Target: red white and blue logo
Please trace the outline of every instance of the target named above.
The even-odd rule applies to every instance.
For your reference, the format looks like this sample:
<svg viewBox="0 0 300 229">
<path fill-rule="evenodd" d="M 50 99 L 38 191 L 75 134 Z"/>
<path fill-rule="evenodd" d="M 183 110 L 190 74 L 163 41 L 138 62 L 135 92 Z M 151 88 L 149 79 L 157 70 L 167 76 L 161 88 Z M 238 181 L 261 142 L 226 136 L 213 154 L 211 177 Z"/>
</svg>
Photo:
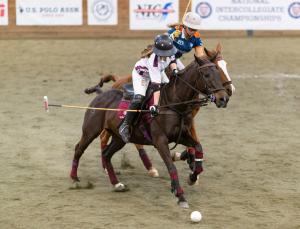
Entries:
<svg viewBox="0 0 300 229">
<path fill-rule="evenodd" d="M 289 15 L 293 18 L 298 19 L 300 18 L 300 2 L 295 2 L 293 3 L 289 6 L 288 11 Z"/>
<path fill-rule="evenodd" d="M 173 2 L 169 2 L 164 5 L 158 4 L 142 4 L 144 5 L 138 4 L 137 10 L 136 8 L 134 11 L 137 15 L 138 16 L 144 18 L 161 18 L 161 20 L 165 20 L 168 16 L 170 13 L 174 13 L 175 11 L 173 8 Z"/>
<path fill-rule="evenodd" d="M 212 6 L 207 2 L 200 2 L 196 7 L 196 13 L 202 18 L 208 18 L 212 13 Z"/>
</svg>

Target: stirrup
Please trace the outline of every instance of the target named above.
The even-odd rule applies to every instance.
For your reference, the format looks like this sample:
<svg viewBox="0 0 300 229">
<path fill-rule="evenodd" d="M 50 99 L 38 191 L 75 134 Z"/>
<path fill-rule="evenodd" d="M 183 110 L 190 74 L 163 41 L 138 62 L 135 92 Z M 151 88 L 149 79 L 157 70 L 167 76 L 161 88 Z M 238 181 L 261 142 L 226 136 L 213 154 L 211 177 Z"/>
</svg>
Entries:
<svg viewBox="0 0 300 229">
<path fill-rule="evenodd" d="M 123 122 L 119 129 L 119 133 L 122 138 L 122 140 L 126 143 L 130 142 L 129 141 L 130 135 L 129 127 L 128 123 L 124 122 Z"/>
</svg>

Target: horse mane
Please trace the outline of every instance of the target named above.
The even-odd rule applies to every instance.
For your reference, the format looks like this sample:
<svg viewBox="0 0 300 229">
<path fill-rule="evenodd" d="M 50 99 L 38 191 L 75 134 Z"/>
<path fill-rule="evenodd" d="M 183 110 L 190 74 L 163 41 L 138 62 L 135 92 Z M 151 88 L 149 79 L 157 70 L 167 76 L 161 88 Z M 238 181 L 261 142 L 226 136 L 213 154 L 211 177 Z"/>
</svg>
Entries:
<svg viewBox="0 0 300 229">
<path fill-rule="evenodd" d="M 184 74 L 184 73 L 192 68 L 194 68 L 196 64 L 196 68 L 199 64 L 200 63 L 196 60 L 199 59 L 201 61 L 205 62 L 209 61 L 210 63 L 210 59 L 205 57 L 203 58 L 198 57 L 194 56 L 195 60 L 190 63 L 183 69 L 178 73 L 180 74 Z"/>
</svg>

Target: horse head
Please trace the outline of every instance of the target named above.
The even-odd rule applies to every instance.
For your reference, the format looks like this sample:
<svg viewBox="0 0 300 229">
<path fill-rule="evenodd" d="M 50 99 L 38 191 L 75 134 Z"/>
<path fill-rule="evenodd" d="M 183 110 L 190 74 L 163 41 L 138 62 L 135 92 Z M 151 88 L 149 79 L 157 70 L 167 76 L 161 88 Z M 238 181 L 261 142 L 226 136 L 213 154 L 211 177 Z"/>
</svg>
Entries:
<svg viewBox="0 0 300 229">
<path fill-rule="evenodd" d="M 223 83 L 221 79 L 220 72 L 217 68 L 216 64 L 215 64 L 209 60 L 204 58 L 200 58 L 195 56 L 195 61 L 198 65 L 197 68 L 198 74 L 198 78 L 200 74 L 200 79 L 203 79 L 201 80 L 196 80 L 196 85 L 195 85 L 200 91 L 205 93 L 206 94 L 213 94 L 215 98 L 214 102 L 218 108 L 224 108 L 226 107 L 229 100 L 229 97 L 223 85 Z"/>
<path fill-rule="evenodd" d="M 222 52 L 222 47 L 220 43 L 219 42 L 215 50 L 209 50 L 205 48 L 204 47 L 206 54 L 211 61 L 216 64 L 221 76 L 221 79 L 226 90 L 228 95 L 231 96 L 233 93 L 235 89 L 232 84 L 232 82 L 227 69 L 227 62 L 223 59 Z"/>
</svg>

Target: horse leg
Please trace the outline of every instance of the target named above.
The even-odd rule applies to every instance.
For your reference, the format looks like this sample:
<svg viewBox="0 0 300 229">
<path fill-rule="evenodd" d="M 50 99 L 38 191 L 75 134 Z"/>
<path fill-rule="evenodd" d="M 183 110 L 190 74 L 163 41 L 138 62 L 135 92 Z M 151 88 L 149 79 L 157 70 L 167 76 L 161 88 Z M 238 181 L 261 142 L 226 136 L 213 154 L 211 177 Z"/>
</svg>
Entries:
<svg viewBox="0 0 300 229">
<path fill-rule="evenodd" d="M 165 137 L 160 136 L 156 135 L 151 135 L 156 137 L 153 138 L 153 142 L 165 164 L 168 170 L 171 180 L 171 192 L 175 194 L 175 195 L 178 199 L 178 203 L 181 207 L 185 208 L 189 208 L 188 202 L 186 200 L 184 196 L 184 192 L 180 185 L 179 181 L 178 174 L 175 164 L 173 163 L 171 155 L 168 146 L 168 139 Z"/>
<path fill-rule="evenodd" d="M 116 137 L 114 137 L 113 135 L 112 140 L 108 146 L 106 147 L 102 153 L 102 155 L 105 165 L 111 184 L 114 186 L 114 191 L 120 192 L 127 191 L 128 189 L 125 184 L 120 183 L 116 175 L 113 167 L 111 163 L 111 159 L 115 152 L 116 152 L 125 146 L 126 143 L 125 143 L 120 139 Z"/>
<path fill-rule="evenodd" d="M 203 170 L 202 164 L 203 160 L 203 152 L 202 147 L 200 143 L 197 143 L 195 147 L 195 157 L 194 168 L 193 173 L 189 175 L 188 184 L 191 185 L 195 184 L 197 180 L 198 176 Z"/>
<path fill-rule="evenodd" d="M 135 144 L 135 146 L 139 153 L 139 155 L 145 167 L 148 171 L 148 175 L 152 177 L 159 177 L 159 174 L 156 168 L 153 167 L 151 162 L 143 146 L 144 145 L 141 145 Z"/>
<path fill-rule="evenodd" d="M 76 145 L 75 147 L 75 151 L 72 163 L 72 168 L 70 174 L 71 179 L 75 182 L 79 182 L 80 181 L 77 175 L 78 165 L 79 167 L 79 161 L 82 155 L 91 142 L 99 135 L 98 131 L 93 134 L 88 134 L 87 132 L 83 132 L 82 136 L 80 140 Z"/>
<path fill-rule="evenodd" d="M 195 155 L 197 151 L 194 147 L 187 147 L 182 153 L 176 152 L 172 155 L 172 157 L 173 161 L 177 161 L 181 160 L 185 161 L 186 160 L 192 172 L 194 169 Z M 197 135 L 195 125 L 193 119 L 192 125 L 190 130 L 193 141 L 200 144 L 199 138 Z M 192 114 L 194 118 L 195 116 L 199 110 L 200 109 L 194 109 Z"/>
<path fill-rule="evenodd" d="M 103 154 L 102 152 L 104 151 L 108 144 L 109 140 L 111 136 L 111 135 L 108 131 L 104 129 L 101 133 L 100 136 L 100 143 L 101 153 L 100 157 L 101 157 L 102 166 L 105 172 L 106 167 L 105 166 L 105 162 L 103 158 Z"/>
</svg>

